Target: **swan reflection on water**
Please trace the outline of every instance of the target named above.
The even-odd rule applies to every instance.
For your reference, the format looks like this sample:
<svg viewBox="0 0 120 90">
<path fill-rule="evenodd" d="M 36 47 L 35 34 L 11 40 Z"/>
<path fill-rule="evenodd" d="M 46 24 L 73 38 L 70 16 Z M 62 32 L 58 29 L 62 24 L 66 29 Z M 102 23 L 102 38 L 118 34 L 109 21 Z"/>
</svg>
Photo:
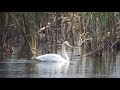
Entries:
<svg viewBox="0 0 120 90">
<path fill-rule="evenodd" d="M 67 74 L 68 69 L 69 67 L 69 63 L 57 62 L 41 62 L 36 64 L 36 70 L 37 68 L 36 72 L 37 70 L 37 75 L 39 75 L 41 77 L 63 77 L 63 73 L 64 75 Z"/>
</svg>

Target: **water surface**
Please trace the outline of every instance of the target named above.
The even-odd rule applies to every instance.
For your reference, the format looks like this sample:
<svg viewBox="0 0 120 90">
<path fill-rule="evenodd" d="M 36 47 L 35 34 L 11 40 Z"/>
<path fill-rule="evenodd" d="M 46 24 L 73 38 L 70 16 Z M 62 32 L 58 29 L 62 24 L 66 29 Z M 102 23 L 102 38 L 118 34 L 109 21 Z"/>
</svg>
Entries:
<svg viewBox="0 0 120 90">
<path fill-rule="evenodd" d="M 21 59 L 10 59 L 0 60 L 0 78 L 120 78 L 120 52 L 110 53 L 105 54 L 105 56 L 103 57 L 83 57 L 77 56 L 69 51 L 68 50 L 68 54 L 70 58 L 70 62 L 66 64 L 67 63 L 55 62 L 38 62 L 33 60 Z"/>
</svg>

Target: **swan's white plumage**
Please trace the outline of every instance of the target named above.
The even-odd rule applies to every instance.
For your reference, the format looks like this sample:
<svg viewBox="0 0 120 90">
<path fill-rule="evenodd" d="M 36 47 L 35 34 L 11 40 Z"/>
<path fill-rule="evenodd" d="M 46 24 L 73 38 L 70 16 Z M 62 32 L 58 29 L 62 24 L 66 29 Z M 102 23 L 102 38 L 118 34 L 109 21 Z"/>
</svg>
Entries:
<svg viewBox="0 0 120 90">
<path fill-rule="evenodd" d="M 63 41 L 62 48 L 62 56 L 61 56 L 57 54 L 47 54 L 35 57 L 36 60 L 41 61 L 53 62 L 54 61 L 67 62 L 69 61 L 69 58 L 67 54 L 65 49 L 65 45 L 69 46 L 70 47 L 71 47 L 69 43 L 67 42 L 69 41 L 65 41 L 64 43 Z"/>
<path fill-rule="evenodd" d="M 42 55 L 34 58 L 37 60 L 44 61 L 68 61 L 64 59 L 64 58 L 57 54 L 44 54 L 46 55 Z"/>
</svg>

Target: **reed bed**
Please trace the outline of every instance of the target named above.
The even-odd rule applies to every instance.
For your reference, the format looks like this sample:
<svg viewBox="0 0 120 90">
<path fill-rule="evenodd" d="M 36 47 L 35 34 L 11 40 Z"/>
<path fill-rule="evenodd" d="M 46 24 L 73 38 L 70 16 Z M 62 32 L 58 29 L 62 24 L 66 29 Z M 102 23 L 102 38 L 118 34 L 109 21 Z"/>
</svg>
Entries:
<svg viewBox="0 0 120 90">
<path fill-rule="evenodd" d="M 9 54 L 17 49 L 18 49 L 18 55 L 20 58 L 23 57 L 31 58 L 33 55 L 37 55 L 37 52 L 33 51 L 33 48 L 39 51 L 39 54 L 53 53 L 57 53 L 61 43 L 66 40 L 69 41 L 72 46 L 80 48 L 80 52 L 84 51 L 84 53 L 78 53 L 78 55 L 82 55 L 85 56 L 89 55 L 98 56 L 102 56 L 105 51 L 107 51 L 111 52 L 114 50 L 119 50 L 120 48 L 120 20 L 120 13 L 118 12 L 1 12 L 0 15 L 0 54 L 1 58 L 3 58 L 9 53 L 6 49 L 7 47 L 10 53 Z M 14 47 L 14 50 L 12 50 L 12 47 Z M 9 49 L 8 47 L 9 44 Z"/>
</svg>

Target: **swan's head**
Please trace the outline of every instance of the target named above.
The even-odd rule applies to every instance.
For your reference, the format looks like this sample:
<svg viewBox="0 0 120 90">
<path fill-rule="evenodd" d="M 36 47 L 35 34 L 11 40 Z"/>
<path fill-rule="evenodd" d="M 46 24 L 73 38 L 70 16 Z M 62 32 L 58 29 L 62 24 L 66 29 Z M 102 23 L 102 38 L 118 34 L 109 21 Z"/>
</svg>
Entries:
<svg viewBox="0 0 120 90">
<path fill-rule="evenodd" d="M 68 47 L 72 48 L 68 41 L 64 41 L 63 44 L 64 45 L 68 46 Z"/>
<path fill-rule="evenodd" d="M 38 52 L 36 48 L 31 49 L 35 51 Z"/>
</svg>

